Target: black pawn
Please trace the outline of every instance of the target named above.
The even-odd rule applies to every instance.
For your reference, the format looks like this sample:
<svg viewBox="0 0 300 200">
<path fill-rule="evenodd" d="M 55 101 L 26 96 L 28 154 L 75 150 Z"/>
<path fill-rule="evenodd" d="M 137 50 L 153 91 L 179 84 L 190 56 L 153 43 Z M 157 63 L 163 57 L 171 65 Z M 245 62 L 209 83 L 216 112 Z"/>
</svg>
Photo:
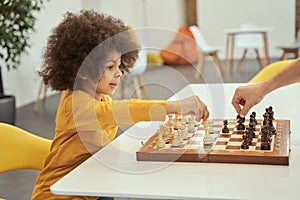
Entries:
<svg viewBox="0 0 300 200">
<path fill-rule="evenodd" d="M 256 112 L 252 112 L 253 118 L 254 121 L 257 126 L 258 124 L 258 123 L 256 119 Z"/>
<path fill-rule="evenodd" d="M 243 141 L 241 145 L 241 149 L 249 149 L 249 142 L 248 137 L 245 133 L 243 136 Z"/>
<path fill-rule="evenodd" d="M 222 133 L 229 133 L 229 128 L 227 127 L 228 123 L 228 121 L 226 120 L 223 121 L 224 126 L 222 130 Z"/>
</svg>

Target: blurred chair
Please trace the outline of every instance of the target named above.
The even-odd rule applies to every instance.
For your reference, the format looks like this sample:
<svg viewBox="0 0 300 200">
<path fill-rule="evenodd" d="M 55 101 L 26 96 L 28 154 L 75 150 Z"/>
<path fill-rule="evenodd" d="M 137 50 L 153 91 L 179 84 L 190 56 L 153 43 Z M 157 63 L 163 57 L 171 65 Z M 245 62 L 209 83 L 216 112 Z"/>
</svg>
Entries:
<svg viewBox="0 0 300 200">
<path fill-rule="evenodd" d="M 279 48 L 283 51 L 282 56 L 281 55 L 280 60 L 284 60 L 287 59 L 287 58 L 289 54 L 293 54 L 293 55 L 295 59 L 299 57 L 300 46 L 299 42 L 295 41 L 295 42 L 289 45 L 281 46 L 277 48 Z"/>
<path fill-rule="evenodd" d="M 291 53 L 293 56 L 292 60 L 293 59 L 295 59 L 299 57 L 300 53 L 300 39 L 297 35 L 297 33 L 295 38 L 296 39 L 292 42 L 288 44 L 284 44 L 284 45 L 277 47 L 280 48 L 282 50 L 282 54 L 280 58 L 280 60 L 284 60 L 289 58 L 288 57 Z"/>
<path fill-rule="evenodd" d="M 192 26 L 189 27 L 189 28 L 193 35 L 197 44 L 199 53 L 199 60 L 197 66 L 197 73 L 195 74 L 195 78 L 199 78 L 201 74 L 205 59 L 206 56 L 210 56 L 213 60 L 215 64 L 218 68 L 221 74 L 222 72 L 223 74 L 222 66 L 217 54 L 218 54 L 219 50 L 217 47 L 213 47 L 208 45 L 199 27 L 194 25 Z"/>
<path fill-rule="evenodd" d="M 236 44 L 237 48 L 239 48 L 243 49 L 243 53 L 241 58 L 238 63 L 238 68 L 240 72 L 243 72 L 244 70 L 245 62 L 247 53 L 251 50 L 255 52 L 256 56 L 256 58 L 261 69 L 263 68 L 263 63 L 260 56 L 259 51 L 259 50 L 263 49 L 263 41 L 261 35 L 262 34 L 246 33 L 241 34 L 237 35 L 236 40 Z M 250 30 L 254 30 L 258 28 L 258 26 L 254 23 L 245 23 L 240 25 L 240 29 L 244 31 Z"/>
<path fill-rule="evenodd" d="M 150 96 L 147 88 L 142 78 L 143 73 L 146 71 L 147 67 L 147 50 L 144 48 L 143 48 L 139 51 L 138 56 L 138 58 L 132 68 L 130 69 L 128 74 L 123 78 L 121 88 L 122 86 L 122 98 L 127 98 L 128 96 L 128 91 L 127 84 L 126 82 L 132 78 L 134 85 L 134 91 L 139 99 L 142 99 L 142 95 L 141 90 L 142 90 L 146 99 L 150 99 Z"/>
<path fill-rule="evenodd" d="M 20 169 L 31 169 L 40 170 L 43 168 L 45 157 L 50 151 L 51 140 L 37 136 L 29 132 L 15 126 L 8 124 L 4 123 L 0 123 L 0 173 L 13 170 Z"/>
<path fill-rule="evenodd" d="M 127 83 L 128 85 L 128 80 L 132 79 L 134 84 L 134 93 L 136 93 L 137 97 L 137 98 L 142 99 L 142 95 L 141 90 L 141 88 L 143 92 L 146 99 L 150 99 L 150 96 L 147 88 L 143 81 L 142 76 L 145 71 L 146 71 L 148 62 L 148 53 L 147 49 L 140 44 L 141 48 L 138 53 L 138 57 L 133 66 L 129 69 L 129 73 L 124 76 L 121 80 L 121 87 L 115 92 L 114 97 L 117 99 L 121 92 L 121 98 L 124 99 L 128 98 L 128 88 Z M 134 31 L 135 30 L 130 27 L 129 26 L 128 30 L 131 35 L 132 39 L 135 43 L 139 44 L 138 39 Z M 131 94 L 130 97 L 131 99 Z"/>
<path fill-rule="evenodd" d="M 257 83 L 262 82 L 272 77 L 295 60 L 285 60 L 281 61 L 278 61 L 270 64 L 265 67 L 260 71 L 252 78 L 247 82 L 250 83 Z"/>
</svg>

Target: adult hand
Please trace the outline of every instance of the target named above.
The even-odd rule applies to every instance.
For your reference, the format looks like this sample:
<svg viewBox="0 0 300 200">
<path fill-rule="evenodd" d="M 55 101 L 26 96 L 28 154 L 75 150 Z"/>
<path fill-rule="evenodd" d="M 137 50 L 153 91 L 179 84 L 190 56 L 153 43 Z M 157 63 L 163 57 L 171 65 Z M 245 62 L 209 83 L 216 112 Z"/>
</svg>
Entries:
<svg viewBox="0 0 300 200">
<path fill-rule="evenodd" d="M 232 99 L 232 104 L 237 112 L 241 117 L 245 117 L 249 111 L 252 107 L 260 102 L 264 97 L 266 95 L 266 91 L 264 86 L 260 83 L 256 84 L 238 87 L 235 91 L 235 93 Z"/>
</svg>

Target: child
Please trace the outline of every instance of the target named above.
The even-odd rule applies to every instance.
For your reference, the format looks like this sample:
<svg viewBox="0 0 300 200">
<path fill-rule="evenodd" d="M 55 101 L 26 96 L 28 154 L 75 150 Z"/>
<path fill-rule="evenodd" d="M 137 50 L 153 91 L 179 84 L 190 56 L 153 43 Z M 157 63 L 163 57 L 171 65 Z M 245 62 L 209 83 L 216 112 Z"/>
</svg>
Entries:
<svg viewBox="0 0 300 200">
<path fill-rule="evenodd" d="M 32 196 L 33 200 L 50 199 L 97 199 L 98 197 L 82 197 L 55 195 L 50 192 L 50 186 L 56 182 L 87 159 L 94 153 L 114 139 L 119 126 L 129 125 L 141 121 L 164 121 L 166 114 L 176 113 L 183 114 L 195 114 L 198 121 L 207 119 L 209 114 L 206 106 L 196 95 L 179 101 L 149 100 L 140 100 L 136 99 L 113 101 L 109 95 L 113 94 L 120 81 L 121 76 L 136 60 L 138 46 L 131 39 L 126 27 L 121 21 L 110 16 L 91 11 L 82 11 L 77 14 L 67 13 L 64 19 L 54 30 L 48 40 L 47 47 L 44 53 L 44 67 L 39 73 L 43 78 L 45 84 L 58 91 L 68 91 L 61 101 L 57 113 L 55 135 L 50 152 L 46 158 L 43 170 L 39 174 Z"/>
</svg>

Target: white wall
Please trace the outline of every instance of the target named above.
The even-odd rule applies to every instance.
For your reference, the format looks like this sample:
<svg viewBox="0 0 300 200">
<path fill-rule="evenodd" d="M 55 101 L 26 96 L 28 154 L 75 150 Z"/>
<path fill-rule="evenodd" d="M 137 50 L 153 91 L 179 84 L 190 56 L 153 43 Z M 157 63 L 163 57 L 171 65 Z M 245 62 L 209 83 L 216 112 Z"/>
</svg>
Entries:
<svg viewBox="0 0 300 200">
<path fill-rule="evenodd" d="M 128 25 L 134 28 L 151 27 L 162 28 L 171 30 L 175 31 L 181 26 L 185 25 L 184 6 L 184 0 L 120 0 L 82 0 L 82 7 L 85 9 L 89 9 L 93 8 L 97 11 L 107 13 L 113 16 L 121 19 Z M 160 41 L 162 48 L 166 46 L 173 40 L 173 35 Z M 166 33 L 169 35 L 171 32 Z M 147 34 L 151 36 L 151 33 Z"/>
<path fill-rule="evenodd" d="M 41 61 L 41 53 L 52 28 L 56 26 L 63 18 L 63 14 L 67 11 L 77 11 L 83 8 L 87 9 L 92 8 L 98 11 L 105 12 L 119 18 L 123 19 L 125 23 L 136 28 L 145 26 L 166 28 L 170 30 L 177 30 L 179 26 L 184 25 L 184 10 L 183 6 L 184 0 L 80 0 L 51 0 L 46 3 L 46 8 L 37 14 L 38 18 L 36 25 L 36 31 L 31 38 L 31 47 L 28 51 L 28 54 L 23 56 L 21 66 L 16 70 L 7 71 L 4 67 L 3 72 L 4 85 L 6 94 L 12 94 L 16 96 L 18 107 L 34 102 L 41 79 L 36 75 L 36 71 L 40 69 Z M 227 28 L 237 28 L 242 21 L 253 21 L 262 26 L 270 26 L 274 27 L 274 31 L 269 34 L 270 52 L 271 56 L 278 56 L 279 50 L 275 49 L 276 45 L 291 41 L 294 33 L 294 10 L 295 0 L 198 0 L 198 18 L 200 26 L 210 44 L 218 46 L 225 47 L 225 37 L 223 30 Z M 171 36 L 167 37 L 161 37 L 160 42 L 162 47 L 166 46 L 174 38 Z M 48 93 L 53 95 L 53 92 Z"/>
<path fill-rule="evenodd" d="M 274 30 L 268 33 L 269 50 L 270 57 L 278 57 L 282 52 L 277 48 L 278 46 L 291 43 L 294 39 L 295 9 L 295 0 L 220 0 L 197 0 L 198 18 L 198 23 L 203 32 L 204 35 L 210 45 L 219 46 L 223 47 L 223 51 L 220 52 L 220 57 L 224 59 L 225 49 L 225 42 L 226 40 L 224 30 L 238 28 L 241 23 L 253 22 L 262 27 L 272 27 Z M 235 58 L 241 58 L 242 52 L 237 50 L 235 53 Z"/>
<path fill-rule="evenodd" d="M 36 75 L 41 66 L 41 55 L 42 51 L 45 46 L 47 41 L 47 37 L 49 36 L 52 29 L 55 26 L 63 19 L 63 14 L 67 11 L 75 11 L 81 9 L 81 5 L 80 1 L 76 0 L 51 0 L 45 3 L 45 8 L 40 12 L 36 14 L 37 20 L 35 26 L 36 31 L 31 35 L 31 40 L 30 42 L 31 46 L 29 50 L 28 48 L 28 53 L 23 55 L 22 57 L 20 66 L 15 70 L 13 69 L 9 71 L 5 68 L 2 69 L 4 82 L 4 90 L 6 95 L 12 94 L 16 96 L 16 106 L 18 107 L 34 102 L 37 95 L 38 87 L 42 79 Z M 53 93 L 49 89 L 47 93 Z"/>
</svg>

